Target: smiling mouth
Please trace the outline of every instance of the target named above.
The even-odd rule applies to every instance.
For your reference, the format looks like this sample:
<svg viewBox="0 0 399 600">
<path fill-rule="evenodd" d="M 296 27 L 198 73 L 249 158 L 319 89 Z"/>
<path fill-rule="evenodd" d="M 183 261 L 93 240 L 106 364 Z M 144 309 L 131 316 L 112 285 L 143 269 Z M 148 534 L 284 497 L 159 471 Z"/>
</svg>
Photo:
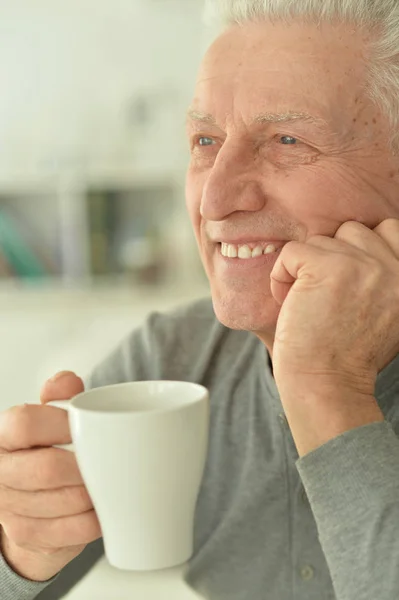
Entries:
<svg viewBox="0 0 399 600">
<path fill-rule="evenodd" d="M 226 258 L 246 260 L 260 257 L 263 255 L 275 254 L 282 248 L 273 243 L 245 244 L 235 245 L 222 242 L 223 243 L 219 243 L 221 250 L 221 254 Z"/>
</svg>

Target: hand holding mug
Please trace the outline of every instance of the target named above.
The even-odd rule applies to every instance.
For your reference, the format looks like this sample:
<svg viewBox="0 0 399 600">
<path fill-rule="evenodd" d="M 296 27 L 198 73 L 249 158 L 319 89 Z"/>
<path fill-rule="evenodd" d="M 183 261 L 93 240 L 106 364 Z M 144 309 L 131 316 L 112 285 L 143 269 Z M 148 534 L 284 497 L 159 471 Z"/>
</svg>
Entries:
<svg viewBox="0 0 399 600">
<path fill-rule="evenodd" d="M 33 404 L 14 407 L 0 414 L 0 503 L 1 549 L 3 556 L 13 570 L 23 577 L 37 581 L 47 581 L 83 551 L 87 544 L 101 537 L 101 528 L 90 497 L 84 484 L 74 455 L 53 447 L 54 444 L 60 444 L 71 441 L 67 416 L 59 410 Z M 58 398 L 70 398 L 83 391 L 83 381 L 71 372 L 62 372 L 55 378 L 46 382 L 41 393 L 42 405 Z"/>
<path fill-rule="evenodd" d="M 168 568 L 185 563 L 193 553 L 194 514 L 207 454 L 209 419 L 209 392 L 202 386 L 186 382 L 160 381 L 143 381 L 119 384 L 95 389 L 78 394 L 70 401 L 51 402 L 50 405 L 67 410 L 78 465 L 101 525 L 106 556 L 113 567 L 130 570 L 152 570 Z"/>
</svg>

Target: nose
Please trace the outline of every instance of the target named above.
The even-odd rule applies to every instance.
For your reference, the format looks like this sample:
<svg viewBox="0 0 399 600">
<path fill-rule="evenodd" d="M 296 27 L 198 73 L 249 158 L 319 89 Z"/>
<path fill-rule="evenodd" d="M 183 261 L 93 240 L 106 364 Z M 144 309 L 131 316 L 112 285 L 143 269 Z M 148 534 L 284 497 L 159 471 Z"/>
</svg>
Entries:
<svg viewBox="0 0 399 600">
<path fill-rule="evenodd" d="M 254 162 L 254 157 L 250 155 L 246 156 L 240 155 L 232 149 L 228 149 L 226 144 L 220 151 L 210 172 L 203 189 L 200 208 L 200 213 L 203 219 L 210 221 L 222 221 L 235 212 L 256 212 L 262 210 L 266 202 L 264 193 L 260 184 L 257 179 L 256 166 Z"/>
</svg>

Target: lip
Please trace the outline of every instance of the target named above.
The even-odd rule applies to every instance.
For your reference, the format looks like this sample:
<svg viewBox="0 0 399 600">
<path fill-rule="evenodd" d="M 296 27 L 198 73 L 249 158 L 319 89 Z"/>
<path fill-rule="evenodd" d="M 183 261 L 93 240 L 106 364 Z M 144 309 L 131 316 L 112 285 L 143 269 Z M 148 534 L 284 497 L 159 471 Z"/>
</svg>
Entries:
<svg viewBox="0 0 399 600">
<path fill-rule="evenodd" d="M 273 239 L 262 239 L 258 237 L 248 236 L 250 237 L 242 237 L 237 238 L 226 238 L 215 240 L 213 240 L 215 244 L 220 244 L 224 243 L 238 246 L 248 244 L 257 244 L 257 243 L 262 245 L 273 244 L 278 248 L 283 247 L 289 240 Z"/>
</svg>

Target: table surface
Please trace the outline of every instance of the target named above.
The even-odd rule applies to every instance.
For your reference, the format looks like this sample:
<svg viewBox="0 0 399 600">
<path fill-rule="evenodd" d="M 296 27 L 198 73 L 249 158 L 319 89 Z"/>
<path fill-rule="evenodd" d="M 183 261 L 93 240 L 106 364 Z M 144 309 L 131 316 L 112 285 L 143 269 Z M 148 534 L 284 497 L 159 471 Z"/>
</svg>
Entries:
<svg viewBox="0 0 399 600">
<path fill-rule="evenodd" d="M 65 596 L 65 600 L 199 600 L 203 599 L 189 588 L 184 582 L 183 577 L 186 565 L 160 571 L 146 572 L 131 572 L 118 570 L 110 566 L 104 556 L 87 575 Z"/>
</svg>

